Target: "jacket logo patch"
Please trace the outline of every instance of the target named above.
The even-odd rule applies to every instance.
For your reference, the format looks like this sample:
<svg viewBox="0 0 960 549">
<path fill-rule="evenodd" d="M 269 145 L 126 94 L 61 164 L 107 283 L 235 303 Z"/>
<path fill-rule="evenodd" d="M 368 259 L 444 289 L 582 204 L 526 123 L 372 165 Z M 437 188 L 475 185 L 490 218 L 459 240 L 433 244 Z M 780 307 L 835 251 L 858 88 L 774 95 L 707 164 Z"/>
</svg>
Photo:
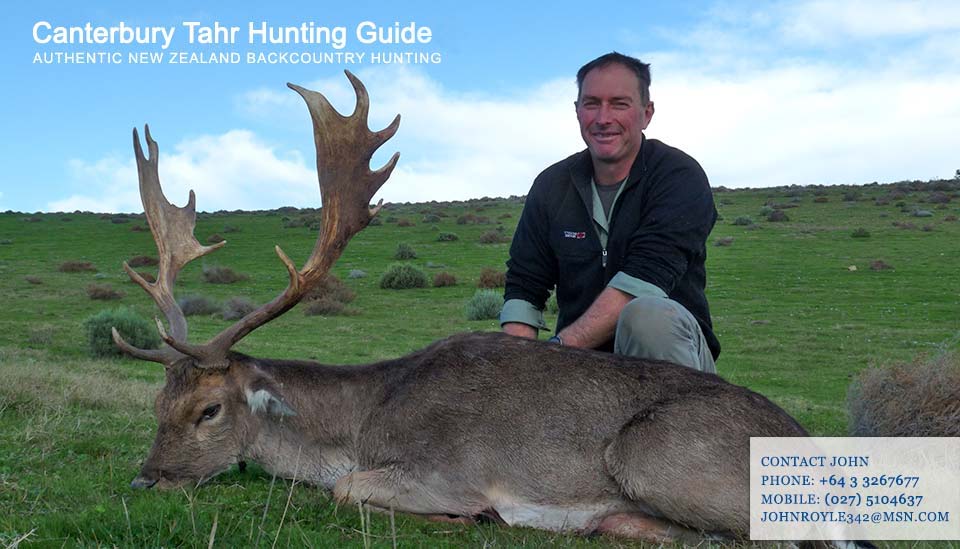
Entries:
<svg viewBox="0 0 960 549">
<path fill-rule="evenodd" d="M 586 232 L 564 231 L 564 237 L 574 239 L 581 240 L 586 238 Z"/>
</svg>

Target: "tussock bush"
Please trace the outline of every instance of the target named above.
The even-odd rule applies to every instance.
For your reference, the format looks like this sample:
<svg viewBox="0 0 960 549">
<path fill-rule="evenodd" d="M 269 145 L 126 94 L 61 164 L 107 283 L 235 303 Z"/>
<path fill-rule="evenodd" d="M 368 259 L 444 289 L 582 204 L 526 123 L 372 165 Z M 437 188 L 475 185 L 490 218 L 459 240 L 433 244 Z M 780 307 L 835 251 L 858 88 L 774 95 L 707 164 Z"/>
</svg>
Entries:
<svg viewBox="0 0 960 549">
<path fill-rule="evenodd" d="M 358 269 L 353 269 L 348 272 L 347 278 L 352 279 L 364 278 L 368 275 L 365 271 Z"/>
<path fill-rule="evenodd" d="M 11 239 L 0 239 L 0 245 L 11 245 L 15 242 Z"/>
<path fill-rule="evenodd" d="M 456 220 L 456 225 L 462 225 L 475 224 L 476 222 L 477 216 L 473 214 L 466 214 L 458 217 Z"/>
<path fill-rule="evenodd" d="M 156 276 L 150 272 L 144 271 L 137 271 L 137 275 L 138 274 L 147 282 L 151 283 L 156 281 Z M 134 282 L 131 278 L 130 282 Z"/>
<path fill-rule="evenodd" d="M 216 265 L 204 265 L 202 269 L 202 277 L 205 282 L 216 284 L 230 284 L 242 281 L 249 280 L 248 276 L 244 274 L 238 273 L 227 267 Z"/>
<path fill-rule="evenodd" d="M 159 347 L 161 342 L 155 325 L 141 317 L 131 310 L 126 308 L 118 308 L 111 310 L 104 310 L 86 319 L 83 324 L 83 329 L 86 335 L 89 353 L 94 357 L 121 356 L 122 353 L 112 340 L 111 329 L 115 327 L 121 335 L 129 344 L 142 349 L 154 349 Z"/>
<path fill-rule="evenodd" d="M 869 238 L 872 234 L 866 229 L 861 227 L 854 230 L 851 234 L 851 238 Z"/>
<path fill-rule="evenodd" d="M 422 219 L 422 223 L 428 223 L 432 224 L 435 223 L 439 223 L 441 220 L 440 216 L 435 214 L 426 214 Z"/>
<path fill-rule="evenodd" d="M 405 263 L 395 263 L 390 265 L 381 277 L 380 282 L 380 287 L 384 289 L 399 289 L 422 288 L 427 287 L 427 276 L 423 271 L 412 265 Z"/>
<path fill-rule="evenodd" d="M 398 243 L 396 250 L 394 254 L 394 258 L 400 260 L 407 260 L 414 259 L 418 256 L 412 246 L 406 243 Z"/>
<path fill-rule="evenodd" d="M 114 300 L 121 299 L 124 294 L 108 285 L 102 284 L 91 284 L 86 287 L 86 292 L 89 298 L 95 300 Z"/>
<path fill-rule="evenodd" d="M 910 363 L 900 363 L 887 367 L 874 367 L 861 371 L 848 390 L 847 403 L 850 414 L 850 434 L 854 436 L 877 437 L 960 437 L 960 354 L 953 352 L 930 358 L 919 358 Z"/>
<path fill-rule="evenodd" d="M 147 266 L 155 266 L 159 264 L 159 260 L 155 257 L 143 255 L 139 255 L 131 258 L 127 261 L 128 265 L 133 268 L 137 268 Z"/>
<path fill-rule="evenodd" d="M 397 226 L 400 227 L 411 227 L 415 225 L 413 222 L 408 219 L 404 218 L 397 220 Z"/>
<path fill-rule="evenodd" d="M 207 238 L 206 242 L 209 244 L 216 244 L 222 242 L 226 240 L 223 236 L 217 233 L 215 233 Z"/>
<path fill-rule="evenodd" d="M 934 215 L 932 211 L 919 209 L 914 209 L 911 215 L 915 217 L 931 217 Z"/>
<path fill-rule="evenodd" d="M 732 225 L 739 226 L 750 226 L 754 224 L 754 220 L 748 216 L 738 216 L 732 221 Z"/>
<path fill-rule="evenodd" d="M 762 217 L 766 217 L 773 213 L 774 209 L 771 205 L 765 205 L 760 208 L 759 215 Z"/>
<path fill-rule="evenodd" d="M 947 222 L 956 222 L 959 218 L 955 215 L 947 215 L 949 216 L 944 217 L 944 221 Z"/>
<path fill-rule="evenodd" d="M 149 228 L 147 226 L 141 225 L 132 225 L 130 229 L 131 232 L 149 232 Z"/>
<path fill-rule="evenodd" d="M 69 273 L 90 272 L 96 272 L 97 268 L 92 263 L 84 261 L 67 261 L 59 265 L 58 270 L 61 272 Z"/>
<path fill-rule="evenodd" d="M 232 297 L 223 304 L 221 311 L 221 317 L 225 320 L 237 320 L 245 316 L 251 312 L 256 308 L 255 304 L 249 299 L 245 297 Z"/>
<path fill-rule="evenodd" d="M 488 289 L 482 289 L 475 292 L 474 296 L 465 304 L 465 312 L 467 320 L 487 320 L 499 318 L 500 311 L 503 304 L 503 298 L 500 292 Z"/>
<path fill-rule="evenodd" d="M 42 326 L 31 327 L 28 332 L 27 338 L 27 342 L 31 347 L 38 348 L 46 347 L 53 343 L 56 332 L 54 327 L 50 325 L 40 325 Z"/>
<path fill-rule="evenodd" d="M 870 262 L 870 269 L 875 271 L 892 270 L 893 266 L 880 259 Z"/>
<path fill-rule="evenodd" d="M 328 296 L 325 296 L 318 299 L 313 300 L 306 304 L 304 310 L 306 316 L 331 316 L 350 315 L 357 314 L 356 310 L 346 306 L 343 302 L 338 301 Z"/>
<path fill-rule="evenodd" d="M 510 238 L 498 230 L 491 230 L 483 233 L 479 238 L 479 242 L 482 244 L 498 244 L 510 242 Z"/>
<path fill-rule="evenodd" d="M 24 280 L 29 283 L 35 285 L 39 285 L 43 284 L 43 280 L 40 277 L 32 275 L 28 275 L 24 277 Z"/>
<path fill-rule="evenodd" d="M 185 316 L 206 315 L 211 315 L 221 311 L 220 305 L 213 300 L 205 296 L 193 294 L 195 295 L 187 295 L 177 299 L 177 302 Z"/>
<path fill-rule="evenodd" d="M 843 202 L 855 202 L 861 199 L 861 193 L 858 191 L 848 191 L 843 193 L 842 198 Z"/>
<path fill-rule="evenodd" d="M 324 299 L 330 299 L 345 304 L 350 303 L 355 300 L 356 294 L 352 289 L 342 282 L 339 278 L 332 274 L 327 274 L 309 293 L 305 295 L 303 301 L 307 303 Z"/>
<path fill-rule="evenodd" d="M 814 198 L 813 202 L 818 203 L 825 203 L 829 202 L 829 198 L 826 196 L 818 196 Z"/>
<path fill-rule="evenodd" d="M 723 237 L 715 240 L 714 245 L 718 247 L 727 247 L 733 244 L 735 239 L 731 236 Z"/>
<path fill-rule="evenodd" d="M 383 224 L 383 220 L 378 216 L 373 218 L 369 220 L 368 226 L 379 226 Z"/>
<path fill-rule="evenodd" d="M 457 281 L 455 276 L 448 272 L 444 271 L 436 274 L 433 279 L 433 287 L 443 287 L 452 286 L 456 285 Z"/>
<path fill-rule="evenodd" d="M 442 242 L 449 242 L 458 241 L 459 237 L 454 233 L 446 232 L 442 232 L 438 234 L 437 241 Z"/>
<path fill-rule="evenodd" d="M 115 216 L 110 219 L 111 223 L 116 224 L 125 224 L 130 222 L 130 218 L 123 216 Z"/>
<path fill-rule="evenodd" d="M 231 225 L 225 225 L 223 231 L 221 232 L 228 233 L 233 233 L 240 232 L 241 229 L 239 227 Z"/>
<path fill-rule="evenodd" d="M 789 218 L 784 211 L 780 210 L 773 210 L 767 217 L 767 222 L 784 222 L 789 221 Z"/>
<path fill-rule="evenodd" d="M 505 286 L 505 278 L 506 274 L 505 272 L 490 268 L 482 269 L 479 277 L 478 286 L 480 288 L 501 288 Z"/>
</svg>

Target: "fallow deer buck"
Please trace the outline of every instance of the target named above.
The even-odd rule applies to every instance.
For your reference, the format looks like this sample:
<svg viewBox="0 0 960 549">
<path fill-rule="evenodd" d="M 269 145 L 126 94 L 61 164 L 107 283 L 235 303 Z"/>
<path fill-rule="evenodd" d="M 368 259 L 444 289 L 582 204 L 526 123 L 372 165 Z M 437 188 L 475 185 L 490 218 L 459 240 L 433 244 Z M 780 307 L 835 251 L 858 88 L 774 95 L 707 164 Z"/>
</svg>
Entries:
<svg viewBox="0 0 960 549">
<path fill-rule="evenodd" d="M 347 71 L 358 100 L 354 114 L 342 117 L 321 94 L 290 84 L 306 101 L 313 121 L 322 204 L 322 227 L 311 256 L 300 271 L 278 246 L 276 252 L 289 273 L 289 284 L 280 295 L 203 344 L 188 343 L 186 319 L 173 297 L 174 280 L 184 264 L 223 245 L 203 246 L 194 238 L 195 194 L 182 209 L 171 205 L 162 194 L 158 173 L 158 146 L 145 128 L 149 155 L 145 159 L 136 130 L 133 135 L 143 206 L 160 254 L 157 282 L 147 282 L 125 263 L 127 274 L 150 294 L 166 318 L 169 329 L 156 320 L 165 346 L 154 350 L 134 349 L 114 330 L 113 339 L 128 355 L 165 364 L 167 382 L 154 403 L 160 428 L 133 488 L 166 487 L 205 481 L 246 459 L 259 463 L 270 473 L 327 487 L 340 502 L 362 502 L 376 508 L 465 521 L 485 517 L 508 524 L 585 533 L 604 532 L 656 541 L 699 541 L 704 535 L 745 538 L 749 529 L 749 437 L 754 436 L 805 436 L 805 430 L 789 415 L 761 395 L 708 374 L 672 364 L 558 346 L 496 333 L 458 334 L 402 358 L 367 365 L 331 366 L 302 361 L 256 359 L 229 350 L 244 336 L 293 307 L 328 272 L 352 236 L 366 226 L 382 205 L 369 209 L 370 200 L 396 167 L 397 153 L 379 171 L 368 168 L 372 153 L 397 132 L 399 116 L 382 132 L 367 129 L 368 95 L 360 80 Z"/>
</svg>

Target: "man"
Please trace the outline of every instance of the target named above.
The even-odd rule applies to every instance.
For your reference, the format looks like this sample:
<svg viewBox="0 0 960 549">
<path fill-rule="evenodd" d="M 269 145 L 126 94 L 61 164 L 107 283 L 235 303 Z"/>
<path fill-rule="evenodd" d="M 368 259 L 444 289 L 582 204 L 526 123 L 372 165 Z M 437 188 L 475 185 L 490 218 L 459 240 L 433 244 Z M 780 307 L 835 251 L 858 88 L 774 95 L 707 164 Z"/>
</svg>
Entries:
<svg viewBox="0 0 960 549">
<path fill-rule="evenodd" d="M 508 334 L 536 339 L 539 329 L 546 329 L 541 312 L 554 286 L 560 311 L 553 342 L 561 345 L 606 350 L 633 356 L 665 360 L 713 373 L 720 346 L 713 332 L 705 291 L 706 240 L 718 216 L 707 178 L 699 164 L 683 152 L 643 135 L 655 112 L 649 96 L 649 65 L 615 52 L 600 57 L 583 66 L 577 74 L 578 96 L 575 107 L 586 150 L 548 167 L 536 179 L 528 195 L 511 247 L 500 326 Z"/>
</svg>

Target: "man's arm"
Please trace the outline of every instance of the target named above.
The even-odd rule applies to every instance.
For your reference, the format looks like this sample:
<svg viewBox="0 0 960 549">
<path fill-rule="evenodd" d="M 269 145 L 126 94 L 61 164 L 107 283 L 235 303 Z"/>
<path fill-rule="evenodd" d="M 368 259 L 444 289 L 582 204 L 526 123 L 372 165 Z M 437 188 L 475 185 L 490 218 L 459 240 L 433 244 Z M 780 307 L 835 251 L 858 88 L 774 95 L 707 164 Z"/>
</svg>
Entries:
<svg viewBox="0 0 960 549">
<path fill-rule="evenodd" d="M 607 286 L 587 310 L 575 321 L 566 327 L 558 334 L 565 346 L 588 348 L 594 348 L 613 338 L 620 312 L 634 297 L 614 287 Z"/>
<path fill-rule="evenodd" d="M 537 329 L 527 324 L 516 322 L 509 322 L 502 325 L 503 332 L 514 336 L 523 337 L 533 339 L 537 339 L 538 333 Z"/>
</svg>

